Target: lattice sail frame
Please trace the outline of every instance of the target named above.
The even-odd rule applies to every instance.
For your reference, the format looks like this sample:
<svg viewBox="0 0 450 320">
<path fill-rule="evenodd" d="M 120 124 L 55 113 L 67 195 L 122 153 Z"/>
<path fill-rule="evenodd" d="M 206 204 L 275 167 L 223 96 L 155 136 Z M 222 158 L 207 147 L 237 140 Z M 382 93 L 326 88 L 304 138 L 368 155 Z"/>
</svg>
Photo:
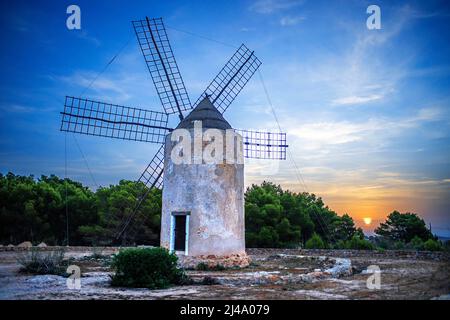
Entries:
<svg viewBox="0 0 450 320">
<path fill-rule="evenodd" d="M 137 197 L 137 201 L 134 209 L 121 225 L 117 234 L 116 239 L 119 239 L 125 232 L 129 226 L 133 227 L 133 222 L 136 215 L 141 214 L 138 210 L 142 204 L 145 200 L 151 189 L 155 187 L 162 190 L 163 178 L 164 152 L 164 145 L 162 144 L 149 164 L 141 175 L 138 181 L 144 183 L 147 188 L 144 192 Z M 137 229 L 131 228 L 135 231 Z"/>
<path fill-rule="evenodd" d="M 118 105 L 87 99 L 66 96 L 64 107 L 62 114 L 61 131 L 71 132 L 89 135 L 98 136 L 137 141 L 157 143 L 163 143 L 169 129 L 167 127 L 168 119 L 168 115 L 162 112 L 153 111 L 142 109 L 126 107 Z"/>
<path fill-rule="evenodd" d="M 149 164 L 141 175 L 138 181 L 143 183 L 149 188 L 153 187 L 160 188 L 162 187 L 163 180 L 164 158 L 164 145 L 161 145 L 160 147 Z"/>
<path fill-rule="evenodd" d="M 286 142 L 286 133 L 274 132 L 268 132 L 237 129 L 234 130 L 242 136 L 244 153 L 244 157 L 248 158 L 261 159 L 284 160 L 286 159 L 286 149 L 288 146 Z"/>
<path fill-rule="evenodd" d="M 229 106 L 261 65 L 261 61 L 254 55 L 254 52 L 249 49 L 243 44 L 242 44 L 204 91 L 194 105 L 195 107 L 207 94 L 214 106 L 223 114 Z"/>
<path fill-rule="evenodd" d="M 163 107 L 167 114 L 173 114 L 192 109 L 191 103 L 172 50 L 162 18 L 151 19 L 147 18 L 144 20 L 132 21 L 133 26 L 143 55 L 152 79 Z"/>
</svg>

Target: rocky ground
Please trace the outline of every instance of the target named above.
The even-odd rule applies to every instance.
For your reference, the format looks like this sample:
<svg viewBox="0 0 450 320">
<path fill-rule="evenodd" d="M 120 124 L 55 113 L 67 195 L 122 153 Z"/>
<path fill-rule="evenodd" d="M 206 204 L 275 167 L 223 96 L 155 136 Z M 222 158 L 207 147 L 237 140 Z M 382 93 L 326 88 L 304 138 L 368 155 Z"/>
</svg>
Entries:
<svg viewBox="0 0 450 320">
<path fill-rule="evenodd" d="M 425 253 L 389 251 L 386 252 L 331 250 L 248 249 L 252 262 L 246 269 L 230 269 L 218 271 L 204 271 L 188 270 L 187 274 L 192 278 L 195 284 L 161 290 L 110 288 L 108 261 L 113 249 L 105 249 L 101 258 L 92 256 L 95 252 L 90 248 L 78 248 L 67 249 L 66 257 L 81 268 L 81 289 L 68 289 L 64 277 L 52 275 L 33 276 L 19 272 L 20 266 L 16 259 L 19 252 L 10 248 L 0 251 L 0 299 L 239 299 L 413 299 L 448 299 L 450 292 L 450 258 L 448 253 Z M 367 280 L 374 273 L 368 273 L 367 268 L 372 265 L 380 267 L 381 289 L 368 289 Z"/>
</svg>

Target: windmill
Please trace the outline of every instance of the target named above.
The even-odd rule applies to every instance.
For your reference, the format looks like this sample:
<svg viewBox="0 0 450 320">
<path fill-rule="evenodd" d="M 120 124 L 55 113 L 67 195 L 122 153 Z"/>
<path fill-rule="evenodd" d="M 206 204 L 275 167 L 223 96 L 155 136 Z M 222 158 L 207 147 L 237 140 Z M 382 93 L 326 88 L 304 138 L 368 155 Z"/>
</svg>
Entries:
<svg viewBox="0 0 450 320">
<path fill-rule="evenodd" d="M 117 232 L 116 238 L 120 239 L 129 228 L 133 225 L 136 215 L 140 214 L 138 210 L 152 188 L 162 188 L 165 157 L 164 153 L 166 138 L 174 129 L 168 127 L 168 119 L 170 115 L 177 114 L 182 125 L 193 114 L 189 114 L 205 107 L 217 117 L 221 117 L 260 66 L 261 62 L 244 44 L 240 46 L 200 96 L 194 104 L 191 103 L 172 50 L 162 18 L 147 18 L 132 22 L 138 41 L 139 45 L 163 108 L 162 112 L 122 106 L 80 97 L 66 96 L 60 131 L 120 139 L 153 143 L 161 146 L 141 175 L 138 180 L 146 186 L 145 191 L 139 196 L 132 214 L 126 217 Z M 286 156 L 286 134 L 234 129 L 242 136 L 243 154 L 245 158 L 274 159 L 284 160 Z"/>
</svg>

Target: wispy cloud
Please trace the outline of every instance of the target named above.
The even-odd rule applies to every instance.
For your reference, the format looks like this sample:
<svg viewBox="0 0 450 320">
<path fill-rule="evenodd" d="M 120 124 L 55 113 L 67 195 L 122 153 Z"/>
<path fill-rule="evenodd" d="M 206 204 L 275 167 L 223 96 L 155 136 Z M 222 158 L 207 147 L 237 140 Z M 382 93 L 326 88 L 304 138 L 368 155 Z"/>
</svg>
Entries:
<svg viewBox="0 0 450 320">
<path fill-rule="evenodd" d="M 4 112 L 11 113 L 21 113 L 25 114 L 39 112 L 47 112 L 56 110 L 53 108 L 42 108 L 35 106 L 24 105 L 18 104 L 4 104 L 0 105 L 0 110 Z"/>
<path fill-rule="evenodd" d="M 285 128 L 290 136 L 296 137 L 301 139 L 301 144 L 303 149 L 312 150 L 323 150 L 328 145 L 337 145 L 360 141 L 368 144 L 384 139 L 390 135 L 399 135 L 404 130 L 415 128 L 426 122 L 435 121 L 442 119 L 443 113 L 441 109 L 436 107 L 431 107 L 427 108 L 422 108 L 414 115 L 402 118 L 392 119 L 388 119 L 384 117 L 372 118 L 362 122 L 340 121 L 324 121 L 301 124 L 293 123 Z"/>
<path fill-rule="evenodd" d="M 302 21 L 305 20 L 305 17 L 301 16 L 285 16 L 280 19 L 280 25 L 283 26 L 293 26 L 298 24 Z"/>
<path fill-rule="evenodd" d="M 107 96 L 113 94 L 115 98 L 121 101 L 125 101 L 129 99 L 129 95 L 120 84 L 129 79 L 123 79 L 117 78 L 113 79 L 105 76 L 100 77 L 93 82 L 93 81 L 97 76 L 96 72 L 86 71 L 78 71 L 73 74 L 68 76 L 63 76 L 57 77 L 57 79 L 66 83 L 71 86 L 80 88 L 82 90 L 89 88 L 98 97 L 102 97 Z"/>
<path fill-rule="evenodd" d="M 270 14 L 275 12 L 294 8 L 295 7 L 302 5 L 304 1 L 300 0 L 258 0 L 251 5 L 249 9 L 252 11 L 262 14 Z"/>
<path fill-rule="evenodd" d="M 91 35 L 85 30 L 82 30 L 74 32 L 75 36 L 79 38 L 87 41 L 93 44 L 98 47 L 99 46 L 101 45 L 101 41 L 97 38 Z"/>
<path fill-rule="evenodd" d="M 99 75 L 102 66 L 100 64 L 98 70 L 77 70 L 70 74 L 64 75 L 53 75 L 49 77 L 55 81 L 63 83 L 66 87 L 66 93 L 77 96 L 83 93 L 83 95 L 98 100 L 120 104 L 127 104 L 132 103 L 136 106 L 152 109 L 159 105 L 156 100 L 148 99 L 154 97 L 154 91 L 149 89 L 152 85 L 147 71 L 143 65 L 140 53 L 134 49 L 122 54 L 115 64 L 111 66 Z M 156 106 L 148 105 L 154 100 Z"/>
<path fill-rule="evenodd" d="M 378 94 L 371 94 L 373 95 L 365 96 L 352 96 L 335 99 L 332 102 L 333 104 L 338 105 L 347 105 L 362 104 L 382 99 L 384 95 Z"/>
</svg>

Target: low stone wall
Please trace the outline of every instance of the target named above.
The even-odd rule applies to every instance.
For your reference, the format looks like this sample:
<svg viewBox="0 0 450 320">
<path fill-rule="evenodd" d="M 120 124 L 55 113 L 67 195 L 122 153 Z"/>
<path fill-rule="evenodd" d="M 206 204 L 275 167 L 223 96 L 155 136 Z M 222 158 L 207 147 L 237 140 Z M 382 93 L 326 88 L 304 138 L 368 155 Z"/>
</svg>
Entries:
<svg viewBox="0 0 450 320">
<path fill-rule="evenodd" d="M 246 251 L 248 255 L 258 255 L 283 254 L 287 254 L 311 256 L 328 256 L 348 258 L 354 257 L 356 256 L 361 257 L 365 256 L 375 258 L 391 258 L 408 259 L 425 260 L 450 261 L 450 252 L 415 251 L 411 250 L 388 250 L 384 251 L 368 250 L 340 250 L 318 249 L 293 249 L 271 248 L 247 248 Z M 4 246 L 0 245 L 0 252 L 11 251 L 26 251 L 32 249 L 42 251 L 52 251 L 60 249 L 64 249 L 71 252 L 87 252 L 92 251 L 94 247 L 88 246 L 52 246 L 40 247 L 34 246 L 30 247 L 12 246 Z M 103 252 L 114 253 L 129 247 L 98 246 Z M 218 259 L 211 255 L 211 259 L 206 256 L 205 255 L 204 260 Z M 235 257 L 230 260 L 234 260 Z"/>
<path fill-rule="evenodd" d="M 104 251 L 113 253 L 128 247 L 105 247 L 101 246 L 97 247 L 85 246 L 47 246 L 43 247 L 33 246 L 29 247 L 15 246 L 0 246 L 0 252 L 11 251 L 27 251 L 31 250 L 46 251 L 53 251 L 61 249 L 72 252 L 88 252 L 93 250 L 93 248 L 98 248 Z"/>
<path fill-rule="evenodd" d="M 189 268 L 194 269 L 201 263 L 206 264 L 209 268 L 213 268 L 219 266 L 227 268 L 232 268 L 239 267 L 241 268 L 246 267 L 250 264 L 251 260 L 249 256 L 245 253 L 241 253 L 239 254 L 235 254 L 224 256 L 209 255 L 201 256 L 186 256 L 182 255 L 178 256 L 180 265 L 185 268 Z"/>
<path fill-rule="evenodd" d="M 317 249 L 293 249 L 271 248 L 247 248 L 246 251 L 249 255 L 258 255 L 283 254 L 301 255 L 310 256 L 329 256 L 347 258 L 356 257 L 363 257 L 365 256 L 375 258 L 379 257 L 382 258 L 391 258 L 425 260 L 450 261 L 450 253 L 445 251 L 441 252 L 404 250 L 387 250 L 383 251 L 371 250 L 345 250 Z"/>
</svg>

